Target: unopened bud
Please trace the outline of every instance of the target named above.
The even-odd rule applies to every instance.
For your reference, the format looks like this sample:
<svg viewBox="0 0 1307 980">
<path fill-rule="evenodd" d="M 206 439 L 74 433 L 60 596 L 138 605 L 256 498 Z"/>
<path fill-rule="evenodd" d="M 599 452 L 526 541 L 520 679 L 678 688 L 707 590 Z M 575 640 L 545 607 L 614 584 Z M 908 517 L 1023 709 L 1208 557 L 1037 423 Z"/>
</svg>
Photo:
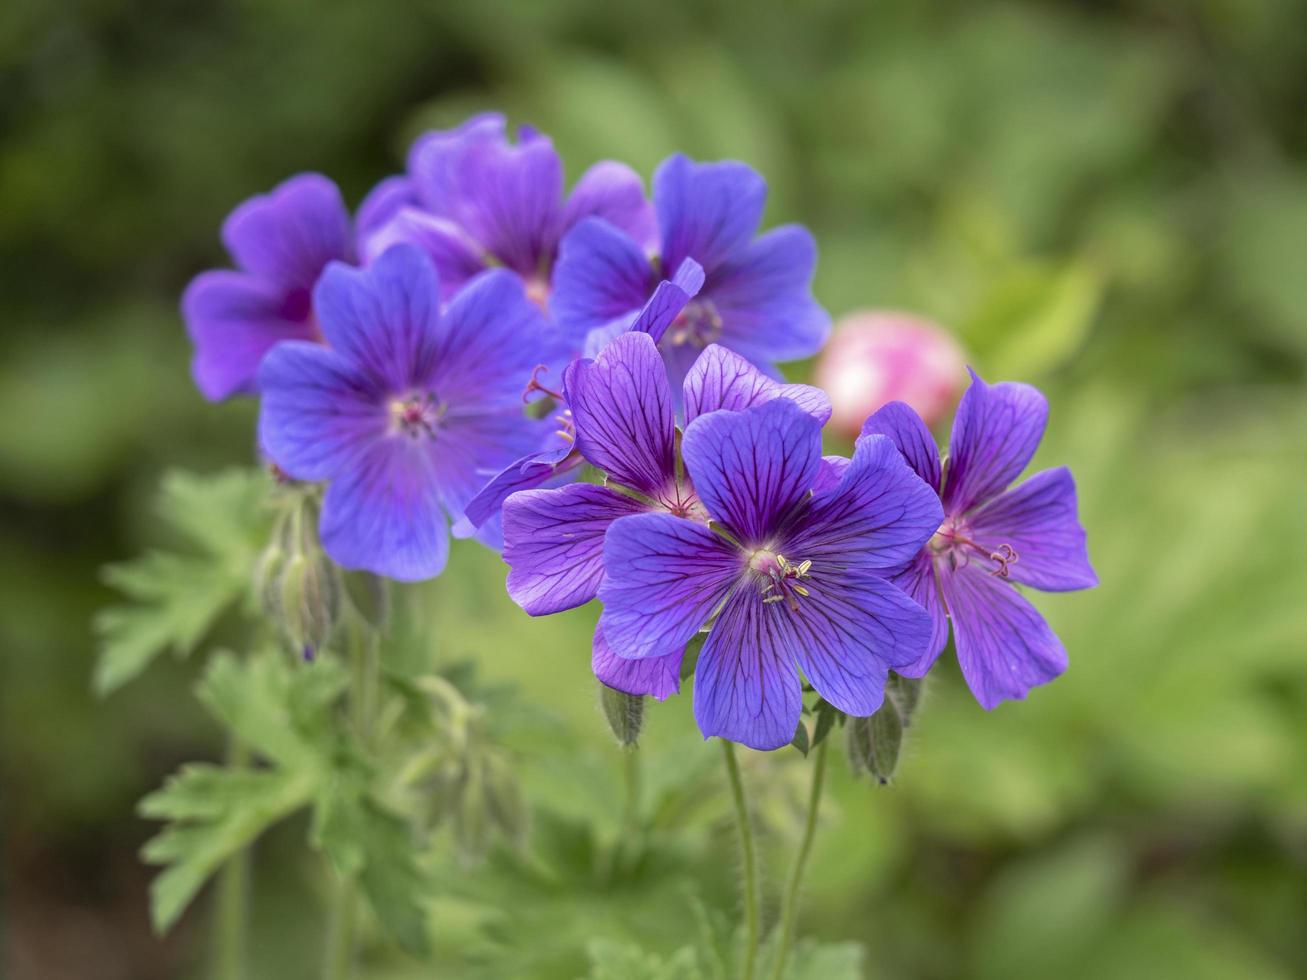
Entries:
<svg viewBox="0 0 1307 980">
<path fill-rule="evenodd" d="M 855 774 L 866 773 L 882 785 L 887 784 L 893 776 L 897 766 L 902 740 L 902 723 L 897 709 L 892 699 L 886 698 L 877 712 L 869 717 L 851 717 L 847 729 L 847 742 L 850 761 Z"/>
<path fill-rule="evenodd" d="M 527 808 L 520 784 L 509 760 L 499 751 L 488 751 L 484 759 L 486 804 L 488 813 L 501 834 L 515 845 L 520 845 L 526 837 L 527 823 Z"/>
<path fill-rule="evenodd" d="M 891 672 L 886 690 L 888 696 L 892 698 L 898 710 L 903 728 L 909 727 L 913 716 L 920 703 L 927 678 L 910 678 Z"/>
<path fill-rule="evenodd" d="M 293 648 L 306 653 L 308 659 L 327 642 L 335 626 L 339 610 L 339 588 L 333 569 L 322 555 L 293 554 L 286 562 L 280 578 L 280 624 Z"/>
<path fill-rule="evenodd" d="M 637 743 L 643 722 L 644 710 L 644 697 L 630 695 L 600 683 L 599 688 L 601 706 L 610 729 L 620 745 L 625 748 L 634 747 Z"/>
</svg>

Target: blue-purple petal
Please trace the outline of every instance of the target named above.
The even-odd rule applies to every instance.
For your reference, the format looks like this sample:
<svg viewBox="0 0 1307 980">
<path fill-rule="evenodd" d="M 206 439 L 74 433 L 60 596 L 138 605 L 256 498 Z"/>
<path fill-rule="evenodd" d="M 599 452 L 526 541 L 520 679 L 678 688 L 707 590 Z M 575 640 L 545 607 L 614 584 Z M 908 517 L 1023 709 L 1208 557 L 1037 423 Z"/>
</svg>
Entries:
<svg viewBox="0 0 1307 980">
<path fill-rule="evenodd" d="M 661 257 L 665 268 L 677 268 L 686 256 L 697 260 L 712 275 L 716 267 L 728 261 L 736 251 L 745 246 L 758 228 L 766 196 L 766 182 L 747 165 L 737 162 L 696 163 L 678 153 L 664 161 L 656 170 L 653 181 L 653 194 L 661 241 Z"/>
<path fill-rule="evenodd" d="M 361 235 L 361 256 L 365 262 L 373 261 L 393 245 L 407 243 L 422 249 L 432 259 L 438 275 L 442 301 L 446 302 L 473 277 L 487 268 L 486 255 L 479 245 L 467 237 L 455 223 L 414 207 L 400 207 L 388 220 L 378 223 L 367 235 Z"/>
<path fill-rule="evenodd" d="M 940 488 L 941 464 L 938 448 L 927 426 L 915 410 L 901 401 L 891 401 L 867 418 L 861 430 L 863 436 L 880 434 L 886 436 L 893 442 L 919 477 L 938 493 Z"/>
<path fill-rule="evenodd" d="M 359 254 L 364 255 L 362 244 L 374 231 L 387 222 L 402 208 L 418 204 L 416 188 L 409 176 L 397 175 L 383 179 L 366 195 L 356 211 L 355 222 L 356 239 L 360 243 Z"/>
<path fill-rule="evenodd" d="M 582 605 L 595 597 L 604 576 L 603 554 L 605 533 L 616 519 L 641 512 L 642 506 L 630 498 L 593 484 L 577 484 L 561 488 L 523 491 L 508 498 L 503 507 L 504 559 L 510 566 L 506 587 L 510 597 L 530 615 L 545 615 Z"/>
<path fill-rule="evenodd" d="M 599 218 L 582 220 L 563 237 L 554 269 L 549 304 L 550 314 L 558 329 L 579 348 L 586 334 L 591 330 L 635 314 L 645 303 L 656 283 L 655 273 L 646 255 L 634 241 L 618 228 Z"/>
<path fill-rule="evenodd" d="M 788 398 L 823 425 L 831 415 L 831 400 L 820 388 L 801 384 L 781 384 L 760 371 L 743 357 L 719 345 L 710 345 L 698 356 L 684 382 L 685 421 L 691 422 L 701 414 L 722 409 L 741 411 L 778 397 Z"/>
<path fill-rule="evenodd" d="M 333 260 L 351 261 L 353 257 L 349 213 L 335 184 L 323 175 L 300 174 L 283 182 L 271 192 L 245 201 L 225 221 L 222 233 L 224 244 L 240 268 L 285 288 L 310 289 L 323 268 Z"/>
<path fill-rule="evenodd" d="M 929 551 L 924 548 L 904 569 L 891 577 L 890 581 L 926 611 L 931 620 L 932 628 L 929 642 L 919 658 L 914 663 L 895 667 L 896 672 L 906 677 L 919 678 L 927 674 L 945 648 L 949 635 L 949 621 Z"/>
<path fill-rule="evenodd" d="M 562 223 L 564 230 L 589 217 L 601 218 L 624 232 L 643 250 L 653 248 L 656 231 L 653 209 L 644 192 L 643 182 L 637 173 L 627 165 L 613 161 L 602 161 L 590 167 L 577 182 L 568 196 L 564 209 Z"/>
<path fill-rule="evenodd" d="M 767 544 L 775 535 L 782 520 L 804 499 L 816 480 L 821 457 L 821 424 L 787 399 L 775 399 L 742 412 L 720 411 L 698 416 L 686 429 L 682 443 L 682 456 L 697 492 L 712 517 L 728 526 L 746 548 Z"/>
<path fill-rule="evenodd" d="M 592 668 L 596 678 L 606 686 L 633 696 L 650 696 L 660 701 L 679 691 L 681 666 L 684 658 L 684 650 L 661 656 L 635 660 L 618 657 L 608 645 L 601 630 L 596 627 L 592 645 Z"/>
<path fill-rule="evenodd" d="M 972 383 L 961 399 L 952 429 L 943 498 L 946 511 L 951 514 L 961 514 L 1003 491 L 1025 469 L 1041 440 L 1047 420 L 1048 406 L 1044 395 L 1030 385 L 1012 382 L 988 385 L 972 370 Z"/>
</svg>

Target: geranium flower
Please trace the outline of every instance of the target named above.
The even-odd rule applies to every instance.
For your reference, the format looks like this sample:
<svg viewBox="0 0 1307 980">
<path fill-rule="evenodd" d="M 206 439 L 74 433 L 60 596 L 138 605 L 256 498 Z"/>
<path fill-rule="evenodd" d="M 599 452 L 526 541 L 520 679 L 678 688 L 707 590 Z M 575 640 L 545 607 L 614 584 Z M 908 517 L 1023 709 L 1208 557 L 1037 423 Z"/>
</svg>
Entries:
<svg viewBox="0 0 1307 980">
<path fill-rule="evenodd" d="M 252 198 L 235 209 L 223 224 L 222 238 L 238 269 L 205 271 L 191 281 L 182 298 L 182 313 L 195 350 L 191 369 L 198 389 L 212 402 L 254 390 L 259 365 L 268 351 L 282 340 L 315 340 L 320 337 L 310 297 L 320 272 L 332 261 L 352 261 L 354 254 L 349 214 L 335 184 L 319 174 L 301 174 L 282 183 L 269 194 Z"/>
<path fill-rule="evenodd" d="M 1087 557 L 1085 533 L 1078 520 L 1075 483 L 1067 467 L 1042 471 L 1011 490 L 1007 488 L 1029 463 L 1042 437 L 1047 420 L 1048 402 L 1035 387 L 1009 382 L 988 386 L 975 372 L 955 417 L 945 466 L 925 424 L 913 410 L 901 402 L 891 402 L 868 419 L 862 432 L 889 435 L 917 474 L 941 496 L 945 517 L 941 527 L 895 580 L 930 613 L 934 626 L 930 646 L 916 663 L 896 669 L 907 677 L 925 676 L 948 640 L 950 620 L 961 670 L 977 701 L 988 710 L 1007 699 L 1023 699 L 1032 688 L 1058 677 L 1067 667 L 1066 651 L 1045 620 L 1016 587 L 1017 583 L 1046 591 L 1067 591 L 1094 587 L 1099 581 Z"/>
<path fill-rule="evenodd" d="M 756 238 L 766 195 L 766 184 L 754 170 L 738 162 L 695 163 L 678 154 L 661 163 L 654 176 L 653 196 L 658 228 L 656 261 L 651 261 L 644 242 L 602 216 L 583 221 L 563 239 L 550 298 L 550 314 L 564 334 L 577 338 L 631 318 L 659 282 L 664 270 L 676 269 L 686 257 L 695 259 L 705 270 L 705 285 L 664 334 L 659 344 L 675 391 L 702 350 L 713 343 L 735 351 L 768 374 L 775 374 L 774 362 L 798 359 L 817 353 L 830 331 L 830 317 L 810 294 L 817 249 L 810 233 L 799 225 L 780 226 Z"/>
<path fill-rule="evenodd" d="M 931 637 L 928 613 L 882 576 L 911 558 L 939 526 L 942 514 L 937 497 L 908 467 L 888 438 L 864 436 L 834 486 L 821 469 L 821 423 L 787 399 L 775 399 L 742 412 L 713 411 L 687 425 L 681 452 L 706 522 L 671 513 L 643 513 L 614 520 L 604 539 L 601 632 L 612 654 L 635 662 L 677 654 L 706 623 L 712 623 L 695 670 L 694 711 L 701 731 L 769 751 L 792 740 L 802 708 L 799 667 L 820 696 L 849 715 L 869 716 L 880 707 L 888 670 L 918 661 Z"/>
<path fill-rule="evenodd" d="M 647 241 L 652 237 L 653 216 L 639 175 L 623 164 L 605 160 L 588 169 L 565 197 L 562 162 L 550 139 L 529 127 L 521 127 L 516 145 L 508 140 L 504 116 L 492 113 L 475 116 L 455 129 L 425 134 L 415 142 L 408 157 L 407 176 L 383 183 L 362 207 L 373 227 L 360 244 L 365 258 L 377 255 L 396 242 L 410 242 L 423 248 L 435 259 L 447 297 L 471 277 L 493 265 L 505 267 L 522 278 L 529 296 L 542 304 L 549 293 L 551 273 L 561 236 L 585 217 L 600 216 L 639 240 Z"/>
<path fill-rule="evenodd" d="M 437 276 L 428 257 L 414 246 L 396 245 L 363 270 L 332 263 L 322 275 L 313 299 L 326 345 L 292 341 L 280 344 L 266 357 L 258 378 L 262 395 L 260 434 L 264 449 L 291 478 L 328 482 L 321 513 L 321 537 L 326 551 L 338 564 L 401 580 L 425 579 L 441 573 L 448 554 L 447 520 L 458 520 L 484 477 L 539 442 L 539 425 L 522 414 L 521 393 L 545 341 L 545 323 L 537 308 L 525 298 L 519 279 L 503 269 L 487 272 L 469 282 L 441 313 Z"/>
<path fill-rule="evenodd" d="M 634 332 L 616 338 L 594 359 L 575 362 L 565 376 L 565 395 L 571 408 L 576 454 L 606 474 L 606 485 L 578 484 L 561 488 L 520 491 L 507 498 L 503 508 L 504 557 L 510 568 L 507 585 L 510 596 L 531 615 L 545 615 L 581 605 L 595 597 L 604 578 L 603 539 L 608 527 L 620 517 L 648 512 L 676 514 L 689 519 L 707 520 L 689 475 L 678 465 L 676 424 L 667 372 L 650 333 Z M 783 385 L 761 374 L 739 356 L 718 346 L 707 347 L 685 380 L 683 394 L 688 420 L 721 408 L 741 409 L 777 398 L 791 399 L 813 417 L 818 429 L 830 414 L 829 402 L 820 390 L 804 385 Z M 679 687 L 680 649 L 661 666 L 610 659 L 602 637 L 596 636 L 594 656 L 595 673 L 609 686 L 632 693 L 666 697 Z"/>
</svg>

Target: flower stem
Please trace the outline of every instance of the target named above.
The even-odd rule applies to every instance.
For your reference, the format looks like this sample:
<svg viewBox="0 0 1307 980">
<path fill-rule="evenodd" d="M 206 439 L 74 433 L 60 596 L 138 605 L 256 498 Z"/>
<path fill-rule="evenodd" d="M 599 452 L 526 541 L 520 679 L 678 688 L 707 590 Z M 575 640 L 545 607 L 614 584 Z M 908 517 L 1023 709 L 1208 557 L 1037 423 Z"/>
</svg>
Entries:
<svg viewBox="0 0 1307 980">
<path fill-rule="evenodd" d="M 734 803 L 736 821 L 743 855 L 744 895 L 746 934 L 745 962 L 741 975 L 742 980 L 750 980 L 754 977 L 759 941 L 760 902 L 755 843 L 742 779 L 733 742 L 723 739 L 724 756 Z"/>
<path fill-rule="evenodd" d="M 214 980 L 244 980 L 247 973 L 246 968 L 248 928 L 248 902 L 250 883 L 250 855 L 247 847 L 237 852 L 224 864 L 218 879 L 215 903 L 212 973 Z M 251 759 L 249 749 L 232 735 L 228 741 L 226 759 L 228 767 L 234 769 L 246 767 Z"/>
<path fill-rule="evenodd" d="M 348 636 L 352 678 L 349 694 L 350 722 L 361 747 L 366 752 L 372 748 L 377 703 L 380 691 L 380 661 L 379 638 L 356 613 L 350 613 L 344 625 Z M 323 971 L 324 980 L 347 980 L 353 975 L 356 958 L 358 901 L 356 877 L 338 873 L 328 925 L 326 950 Z"/>
<path fill-rule="evenodd" d="M 777 928 L 779 940 L 770 975 L 771 980 L 779 980 L 783 975 L 794 937 L 799 892 L 807 862 L 813 845 L 825 774 L 828 738 L 820 743 L 816 749 L 806 823 L 798 852 L 790 872 L 783 897 L 780 923 Z"/>
</svg>

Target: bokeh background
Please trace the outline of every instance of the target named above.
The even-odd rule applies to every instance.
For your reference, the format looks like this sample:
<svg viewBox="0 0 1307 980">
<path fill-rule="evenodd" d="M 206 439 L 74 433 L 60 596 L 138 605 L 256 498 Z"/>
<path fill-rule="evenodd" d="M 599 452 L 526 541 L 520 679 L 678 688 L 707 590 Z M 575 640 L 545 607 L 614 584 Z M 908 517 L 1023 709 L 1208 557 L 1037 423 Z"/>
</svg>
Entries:
<svg viewBox="0 0 1307 980">
<path fill-rule="evenodd" d="M 553 135 L 573 178 L 597 158 L 624 158 L 647 175 L 667 152 L 747 160 L 770 180 L 767 222 L 806 221 L 821 243 L 816 293 L 834 314 L 865 306 L 917 310 L 950 327 L 987 377 L 1022 377 L 1046 388 L 1053 411 L 1037 464 L 1073 466 L 1101 589 L 1037 599 L 1071 651 L 1067 676 L 988 715 L 970 700 L 952 663 L 937 669 L 892 788 L 855 783 L 838 755 L 801 927 L 819 939 L 863 944 L 867 977 L 1020 977 L 1287 978 L 1307 974 L 1307 536 L 1302 477 L 1307 468 L 1307 41 L 1301 4 L 1276 0 L 1116 0 L 1092 3 L 611 3 L 487 0 L 481 4 L 120 0 L 0 5 L 0 750 L 4 843 L 2 973 L 13 980 L 203 976 L 206 898 L 164 942 L 150 936 L 139 846 L 155 829 L 132 809 L 179 761 L 218 756 L 221 735 L 190 695 L 203 655 L 163 661 L 105 701 L 92 696 L 92 613 L 113 598 L 96 571 L 165 537 L 153 507 L 161 474 L 178 467 L 207 472 L 251 462 L 253 405 L 207 406 L 191 388 L 177 298 L 191 274 L 223 261 L 216 230 L 235 203 L 302 169 L 332 174 L 351 201 L 399 166 L 412 135 L 491 107 Z M 735 864 L 712 748 L 697 741 L 686 697 L 654 709 L 643 742 L 654 861 L 614 885 L 586 856 L 619 833 L 619 764 L 587 673 L 591 608 L 533 623 L 505 599 L 498 557 L 468 545 L 423 598 L 440 608 L 440 656 L 471 658 L 487 681 L 510 683 L 546 734 L 520 738 L 519 765 L 537 807 L 533 843 L 553 869 L 526 883 L 495 861 L 475 874 L 454 867 L 434 910 L 436 965 L 372 947 L 367 976 L 581 976 L 593 939 L 637 943 L 663 956 L 691 937 L 698 903 L 732 913 Z M 311 977 L 320 947 L 322 876 L 295 821 L 266 837 L 255 855 L 257 977 Z M 793 847 L 805 769 L 789 751 L 747 761 L 766 828 L 771 895 Z M 695 806 L 669 815 L 693 782 Z"/>
</svg>

